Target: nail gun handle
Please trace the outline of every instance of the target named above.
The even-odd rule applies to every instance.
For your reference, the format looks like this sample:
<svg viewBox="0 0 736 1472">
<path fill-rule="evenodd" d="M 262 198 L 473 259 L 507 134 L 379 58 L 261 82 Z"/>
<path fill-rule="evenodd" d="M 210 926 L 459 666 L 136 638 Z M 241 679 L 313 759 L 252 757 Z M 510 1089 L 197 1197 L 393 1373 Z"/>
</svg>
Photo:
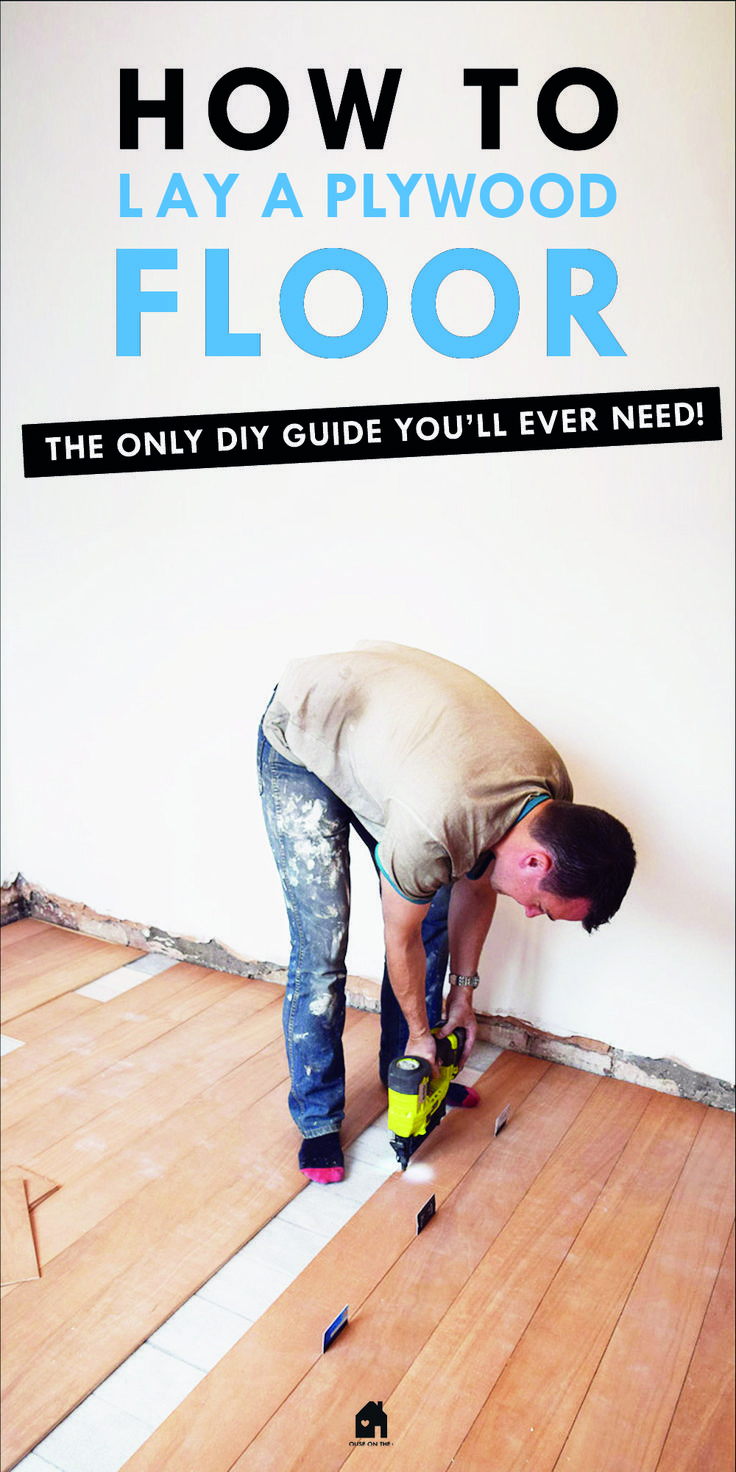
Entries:
<svg viewBox="0 0 736 1472">
<path fill-rule="evenodd" d="M 466 1029 L 462 1027 L 457 1027 L 446 1037 L 436 1037 L 437 1061 L 442 1065 L 457 1064 L 462 1056 L 466 1039 Z"/>
<path fill-rule="evenodd" d="M 419 1095 L 423 1083 L 430 1084 L 432 1072 L 429 1062 L 417 1056 L 407 1055 L 394 1060 L 390 1065 L 388 1079 L 388 1087 L 397 1094 Z M 466 1030 L 458 1026 L 448 1037 L 438 1037 L 435 1032 L 436 1055 L 438 1064 L 445 1067 L 458 1064 L 465 1046 Z"/>
</svg>

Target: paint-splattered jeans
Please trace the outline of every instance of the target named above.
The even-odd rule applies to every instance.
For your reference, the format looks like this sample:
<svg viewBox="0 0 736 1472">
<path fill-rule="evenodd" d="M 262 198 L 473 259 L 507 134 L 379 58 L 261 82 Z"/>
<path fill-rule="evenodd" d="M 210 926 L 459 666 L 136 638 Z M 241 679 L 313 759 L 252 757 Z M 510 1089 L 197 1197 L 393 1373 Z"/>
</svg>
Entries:
<svg viewBox="0 0 736 1472">
<path fill-rule="evenodd" d="M 289 1109 L 302 1137 L 311 1138 L 338 1131 L 344 1117 L 345 1081 L 342 1039 L 345 1014 L 346 957 L 350 907 L 349 833 L 351 826 L 374 853 L 375 841 L 345 804 L 312 773 L 284 759 L 268 742 L 260 728 L 258 739 L 258 775 L 265 823 L 283 887 L 289 923 L 291 948 L 283 1012 L 284 1033 L 291 1078 Z M 426 992 L 429 1021 L 433 1027 L 442 1017 L 442 993 L 448 958 L 447 917 L 450 890 L 448 885 L 436 894 L 422 925 L 422 936 L 427 957 Z M 390 1062 L 405 1050 L 408 1029 L 385 968 L 381 994 L 381 1036 L 379 1071 L 384 1084 Z"/>
</svg>

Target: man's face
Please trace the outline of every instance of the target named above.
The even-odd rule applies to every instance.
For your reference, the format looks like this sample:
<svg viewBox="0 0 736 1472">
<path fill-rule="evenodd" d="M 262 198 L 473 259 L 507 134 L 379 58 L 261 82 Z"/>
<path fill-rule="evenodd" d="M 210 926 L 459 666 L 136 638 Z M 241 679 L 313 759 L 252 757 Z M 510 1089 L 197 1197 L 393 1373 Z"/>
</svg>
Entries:
<svg viewBox="0 0 736 1472">
<path fill-rule="evenodd" d="M 511 898 L 523 906 L 527 919 L 544 915 L 551 920 L 583 921 L 587 915 L 590 901 L 586 898 L 563 898 L 543 888 L 551 867 L 548 856 L 536 852 L 504 861 L 503 855 L 499 855 L 493 867 L 490 879 L 492 888 L 498 893 Z"/>
</svg>

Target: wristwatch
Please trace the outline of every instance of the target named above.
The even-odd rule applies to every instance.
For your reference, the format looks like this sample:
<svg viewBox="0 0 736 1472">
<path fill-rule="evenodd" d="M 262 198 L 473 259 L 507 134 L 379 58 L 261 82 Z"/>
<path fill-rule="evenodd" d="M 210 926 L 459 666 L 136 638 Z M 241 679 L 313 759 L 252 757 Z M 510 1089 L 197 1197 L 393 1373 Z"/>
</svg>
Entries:
<svg viewBox="0 0 736 1472">
<path fill-rule="evenodd" d="M 450 973 L 449 979 L 451 985 L 475 989 L 478 987 L 480 979 L 478 973 L 471 975 L 467 975 Z"/>
</svg>

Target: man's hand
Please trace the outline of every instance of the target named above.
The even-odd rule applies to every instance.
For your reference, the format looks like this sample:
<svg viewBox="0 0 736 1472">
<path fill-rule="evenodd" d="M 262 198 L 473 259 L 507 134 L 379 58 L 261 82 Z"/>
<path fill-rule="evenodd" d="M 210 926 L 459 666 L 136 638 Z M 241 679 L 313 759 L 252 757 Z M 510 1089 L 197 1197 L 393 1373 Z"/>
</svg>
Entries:
<svg viewBox="0 0 736 1472">
<path fill-rule="evenodd" d="M 456 974 L 471 975 L 476 972 L 482 948 L 495 912 L 496 894 L 491 888 L 488 876 L 484 875 L 480 879 L 471 881 L 466 876 L 455 883 L 451 892 L 448 922 L 450 946 L 450 970 Z M 461 1066 L 468 1060 L 477 1034 L 477 1023 L 473 1007 L 473 992 L 471 988 L 451 986 L 446 1006 L 445 1021 L 441 1031 L 441 1036 L 446 1036 L 458 1026 L 466 1028 L 466 1042 L 461 1061 Z"/>
<path fill-rule="evenodd" d="M 414 1038 L 410 1033 L 405 1050 L 405 1056 L 412 1056 L 421 1058 L 427 1061 L 432 1069 L 432 1077 L 436 1079 L 439 1075 L 439 1068 L 436 1056 L 436 1039 L 431 1032 Z"/>
<path fill-rule="evenodd" d="M 459 1026 L 466 1029 L 466 1042 L 460 1062 L 461 1068 L 469 1057 L 477 1035 L 477 1022 L 471 999 L 472 994 L 467 989 L 452 986 L 447 1001 L 445 1019 L 439 1035 L 443 1037 L 447 1036 Z"/>
<path fill-rule="evenodd" d="M 386 880 L 382 878 L 381 889 L 387 962 L 392 988 L 409 1028 L 409 1037 L 405 1053 L 426 1059 L 432 1067 L 433 1077 L 438 1077 L 435 1040 L 432 1035 L 427 1016 L 425 996 L 425 981 L 426 959 L 421 936 L 421 926 L 429 905 L 415 905 L 397 893 Z"/>
</svg>

